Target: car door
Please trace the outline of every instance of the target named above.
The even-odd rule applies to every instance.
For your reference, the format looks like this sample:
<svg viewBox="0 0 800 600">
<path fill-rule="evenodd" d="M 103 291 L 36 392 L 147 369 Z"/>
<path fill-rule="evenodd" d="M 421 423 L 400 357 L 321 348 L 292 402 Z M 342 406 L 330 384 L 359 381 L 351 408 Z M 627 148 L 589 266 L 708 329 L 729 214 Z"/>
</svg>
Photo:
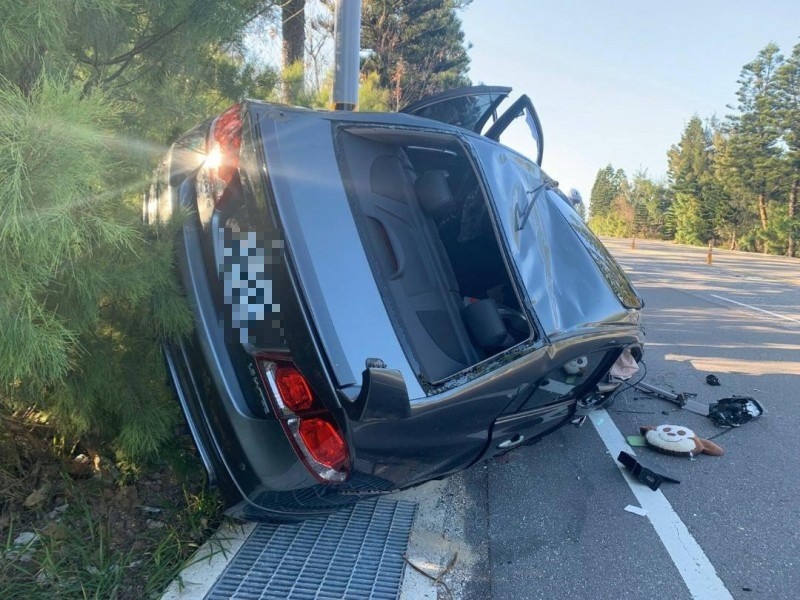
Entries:
<svg viewBox="0 0 800 600">
<path fill-rule="evenodd" d="M 514 102 L 491 126 L 484 135 L 488 138 L 499 142 L 519 152 L 541 166 L 543 154 L 543 133 L 540 121 L 532 102 L 527 95 L 523 95 Z"/>
<path fill-rule="evenodd" d="M 427 118 L 464 128 L 480 134 L 485 125 L 496 112 L 497 108 L 507 97 L 511 91 L 511 87 L 493 86 L 469 86 L 451 90 L 424 98 L 403 108 L 399 112 Z"/>
</svg>

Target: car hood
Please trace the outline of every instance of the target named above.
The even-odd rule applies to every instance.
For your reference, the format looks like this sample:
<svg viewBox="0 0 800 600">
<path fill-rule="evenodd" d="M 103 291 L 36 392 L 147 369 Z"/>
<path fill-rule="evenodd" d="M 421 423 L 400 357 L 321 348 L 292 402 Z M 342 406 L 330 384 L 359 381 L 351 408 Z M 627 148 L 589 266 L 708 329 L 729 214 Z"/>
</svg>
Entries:
<svg viewBox="0 0 800 600">
<path fill-rule="evenodd" d="M 311 112 L 280 107 L 253 105 L 254 124 L 258 128 L 268 177 L 283 230 L 286 252 L 318 337 L 339 388 L 361 385 L 367 359 L 379 359 L 402 374 L 411 399 L 425 396 L 400 344 L 375 281 L 355 223 L 336 160 L 331 120 Z"/>
</svg>

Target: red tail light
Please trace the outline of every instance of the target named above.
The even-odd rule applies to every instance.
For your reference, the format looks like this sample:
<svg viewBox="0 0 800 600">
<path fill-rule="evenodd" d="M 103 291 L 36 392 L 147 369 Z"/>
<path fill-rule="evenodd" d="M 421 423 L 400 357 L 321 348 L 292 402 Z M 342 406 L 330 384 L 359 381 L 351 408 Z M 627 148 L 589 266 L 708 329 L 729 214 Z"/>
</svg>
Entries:
<svg viewBox="0 0 800 600">
<path fill-rule="evenodd" d="M 295 367 L 291 366 L 278 366 L 276 373 L 276 381 L 278 389 L 285 405 L 295 413 L 297 413 L 311 409 L 314 403 L 314 398 L 308 385 L 305 379 Z"/>
<path fill-rule="evenodd" d="M 308 419 L 301 419 L 299 427 L 299 435 L 315 460 L 331 469 L 339 470 L 347 462 L 347 447 L 340 434 L 330 422 L 320 418 L 312 418 Z"/>
<path fill-rule="evenodd" d="M 238 172 L 239 160 L 239 151 L 241 146 L 242 132 L 242 105 L 236 104 L 228 109 L 213 122 L 210 131 L 204 168 L 207 174 L 214 202 L 214 207 L 219 208 L 226 200 L 226 190 Z"/>
<path fill-rule="evenodd" d="M 315 396 L 304 376 L 290 361 L 283 360 L 277 361 L 270 358 L 256 356 L 256 360 L 262 380 L 267 390 L 268 410 L 276 414 L 296 452 L 308 469 L 316 478 L 325 483 L 341 482 L 347 479 L 349 468 L 349 454 L 347 444 L 341 431 L 336 424 L 332 414 Z"/>
</svg>

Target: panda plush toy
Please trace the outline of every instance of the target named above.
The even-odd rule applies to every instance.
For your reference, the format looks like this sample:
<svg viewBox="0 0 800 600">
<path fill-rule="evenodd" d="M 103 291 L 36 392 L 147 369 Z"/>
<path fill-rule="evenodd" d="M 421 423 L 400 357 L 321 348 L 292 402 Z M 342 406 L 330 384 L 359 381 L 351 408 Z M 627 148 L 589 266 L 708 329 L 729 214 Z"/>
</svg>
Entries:
<svg viewBox="0 0 800 600">
<path fill-rule="evenodd" d="M 673 425 L 661 425 L 657 427 L 651 426 L 644 426 L 640 427 L 641 434 L 649 445 L 662 452 L 670 454 L 689 457 L 704 453 L 714 456 L 722 456 L 724 452 L 723 448 L 709 440 L 698 437 L 692 430 L 686 427 Z"/>
</svg>

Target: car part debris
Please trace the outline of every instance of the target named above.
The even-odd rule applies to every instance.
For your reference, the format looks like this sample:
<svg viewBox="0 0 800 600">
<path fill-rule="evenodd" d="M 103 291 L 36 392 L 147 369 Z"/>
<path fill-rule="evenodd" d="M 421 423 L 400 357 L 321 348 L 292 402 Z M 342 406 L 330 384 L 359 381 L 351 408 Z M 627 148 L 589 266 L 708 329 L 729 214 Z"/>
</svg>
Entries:
<svg viewBox="0 0 800 600">
<path fill-rule="evenodd" d="M 657 450 L 672 455 L 692 457 L 703 453 L 715 456 L 721 456 L 725 453 L 723 448 L 711 441 L 697 436 L 692 429 L 682 426 L 666 424 L 657 427 L 651 426 L 642 426 L 639 431 L 645 438 L 648 444 Z"/>
<path fill-rule="evenodd" d="M 639 435 L 632 435 L 630 436 L 626 436 L 626 441 L 629 446 L 636 447 L 644 447 L 648 445 L 646 440 L 643 436 Z"/>
<path fill-rule="evenodd" d="M 703 416 L 709 416 L 709 406 L 690 399 L 696 397 L 696 394 L 687 392 L 675 393 L 669 392 L 647 383 L 640 381 L 632 385 L 632 387 L 644 393 L 653 395 L 676 404 L 682 408 Z"/>
<path fill-rule="evenodd" d="M 719 386 L 720 382 L 718 378 L 714 375 L 713 374 L 709 374 L 706 378 L 706 382 L 708 385 L 715 386 Z"/>
<path fill-rule="evenodd" d="M 646 516 L 648 511 L 640 507 L 632 505 L 627 505 L 624 509 L 625 511 L 641 516 Z"/>
<path fill-rule="evenodd" d="M 642 464 L 635 456 L 623 451 L 621 451 L 617 459 L 620 463 L 624 465 L 633 476 L 641 483 L 645 485 L 655 492 L 658 489 L 662 482 L 666 482 L 679 484 L 680 481 L 671 477 L 658 473 Z"/>
<path fill-rule="evenodd" d="M 722 398 L 721 400 L 708 406 L 709 410 L 708 416 L 717 426 L 738 427 L 747 423 L 756 418 L 760 417 L 765 412 L 763 406 L 752 397 L 738 396 Z"/>
</svg>

